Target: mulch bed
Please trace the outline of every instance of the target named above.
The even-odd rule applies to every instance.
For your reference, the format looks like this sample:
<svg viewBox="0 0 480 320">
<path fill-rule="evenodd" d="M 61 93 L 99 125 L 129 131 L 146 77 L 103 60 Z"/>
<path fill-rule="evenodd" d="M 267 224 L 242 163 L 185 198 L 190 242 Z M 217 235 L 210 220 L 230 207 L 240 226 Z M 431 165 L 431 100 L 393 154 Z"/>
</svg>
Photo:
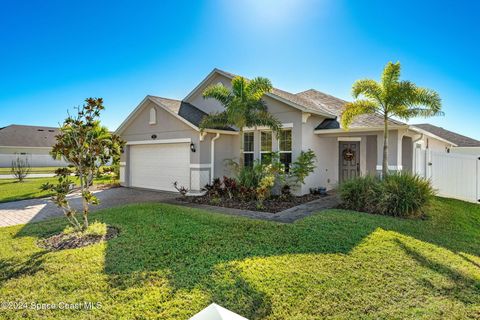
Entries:
<svg viewBox="0 0 480 320">
<path fill-rule="evenodd" d="M 301 196 L 294 196 L 288 199 L 284 199 L 279 197 L 268 199 L 263 202 L 263 208 L 257 208 L 257 202 L 253 200 L 251 201 L 241 201 L 238 199 L 225 197 L 221 198 L 220 202 L 212 202 L 212 198 L 207 196 L 188 196 L 184 198 L 178 198 L 177 200 L 206 205 L 218 206 L 245 210 L 266 212 L 273 213 L 277 213 L 296 206 L 305 203 L 325 197 L 324 195 L 318 195 L 308 194 Z"/>
<path fill-rule="evenodd" d="M 54 235 L 44 239 L 39 240 L 37 243 L 39 247 L 52 251 L 55 251 L 69 249 L 73 249 L 83 247 L 105 241 L 109 240 L 118 236 L 119 231 L 116 227 L 107 226 L 107 232 L 105 236 L 92 236 L 94 235 L 80 237 L 76 234 L 66 234 L 62 233 Z"/>
</svg>

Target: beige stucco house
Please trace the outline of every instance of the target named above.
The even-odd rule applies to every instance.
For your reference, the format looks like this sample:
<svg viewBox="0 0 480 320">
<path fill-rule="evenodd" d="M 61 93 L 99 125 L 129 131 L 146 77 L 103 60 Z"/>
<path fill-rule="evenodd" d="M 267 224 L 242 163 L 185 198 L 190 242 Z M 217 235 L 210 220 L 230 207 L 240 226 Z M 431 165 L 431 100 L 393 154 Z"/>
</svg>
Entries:
<svg viewBox="0 0 480 320">
<path fill-rule="evenodd" d="M 311 149 L 317 155 L 315 172 L 306 179 L 306 183 L 299 192 L 303 194 L 308 193 L 311 187 L 335 188 L 341 181 L 360 175 L 377 174 L 382 168 L 383 130 L 383 118 L 378 115 L 366 115 L 358 117 L 347 131 L 340 126 L 339 119 L 345 101 L 313 89 L 294 94 L 276 88 L 264 97 L 268 110 L 282 122 L 283 130 L 278 140 L 266 127 L 244 128 L 244 138 L 234 129 L 200 131 L 199 126 L 201 120 L 206 114 L 224 110 L 216 100 L 202 98 L 202 93 L 207 86 L 220 83 L 227 87 L 235 75 L 215 69 L 181 101 L 153 96 L 148 96 L 140 103 L 115 132 L 128 142 L 121 161 L 121 184 L 131 187 L 172 191 L 174 180 L 193 191 L 200 191 L 212 178 L 230 174 L 225 160 L 240 158 L 240 143 L 244 144 L 244 158 L 247 165 L 256 159 L 261 159 L 263 154 L 279 150 L 282 162 L 288 164 L 295 160 L 301 151 Z M 389 119 L 389 170 L 418 171 L 414 148 L 446 152 L 458 145 L 425 129 Z"/>
</svg>

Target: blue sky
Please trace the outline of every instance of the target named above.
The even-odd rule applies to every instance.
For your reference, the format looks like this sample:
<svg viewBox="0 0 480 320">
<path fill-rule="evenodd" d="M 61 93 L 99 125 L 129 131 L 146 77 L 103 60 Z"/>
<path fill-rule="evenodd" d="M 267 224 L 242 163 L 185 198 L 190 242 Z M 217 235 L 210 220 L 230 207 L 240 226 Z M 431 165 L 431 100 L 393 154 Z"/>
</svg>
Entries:
<svg viewBox="0 0 480 320">
<path fill-rule="evenodd" d="M 11 123 L 55 126 L 64 119 L 67 110 L 82 103 L 84 98 L 92 96 L 103 97 L 107 107 L 102 120 L 110 129 L 115 129 L 136 105 L 148 94 L 181 99 L 215 67 L 250 77 L 263 76 L 270 78 L 276 87 L 293 92 L 314 88 L 349 100 L 352 82 L 362 77 L 378 79 L 385 62 L 400 61 L 403 67 L 403 78 L 438 91 L 443 99 L 445 116 L 428 119 L 413 119 L 409 123 L 428 122 L 480 139 L 480 27 L 478 23 L 479 2 L 473 1 L 383 1 L 300 0 L 122 1 L 17 1 L 3 0 L 0 5 L 0 127 Z"/>
</svg>

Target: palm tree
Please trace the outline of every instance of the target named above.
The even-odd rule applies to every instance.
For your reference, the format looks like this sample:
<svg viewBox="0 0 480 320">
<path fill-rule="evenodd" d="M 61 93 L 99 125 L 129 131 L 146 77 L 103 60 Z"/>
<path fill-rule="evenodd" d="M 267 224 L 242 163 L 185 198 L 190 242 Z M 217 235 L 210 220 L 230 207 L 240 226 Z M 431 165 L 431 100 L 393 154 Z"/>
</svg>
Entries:
<svg viewBox="0 0 480 320">
<path fill-rule="evenodd" d="M 208 128 L 224 128 L 230 126 L 238 127 L 241 140 L 240 149 L 240 161 L 243 165 L 243 131 L 245 127 L 264 126 L 268 127 L 273 131 L 278 134 L 281 128 L 281 122 L 268 112 L 266 104 L 261 98 L 273 89 L 270 79 L 259 77 L 249 80 L 239 76 L 235 76 L 231 82 L 231 89 L 220 84 L 209 86 L 203 93 L 203 98 L 213 98 L 220 102 L 225 109 L 224 111 L 211 114 L 205 117 L 200 124 L 201 131 Z"/>
<path fill-rule="evenodd" d="M 357 116 L 365 114 L 379 114 L 383 116 L 384 122 L 384 142 L 383 151 L 382 174 L 384 176 L 388 174 L 388 119 L 393 116 L 407 121 L 413 117 L 429 117 L 444 114 L 441 110 L 441 99 L 437 92 L 429 89 L 418 87 L 411 81 L 399 81 L 401 67 L 399 62 L 395 63 L 390 62 L 385 66 L 380 83 L 374 80 L 366 79 L 356 81 L 352 87 L 352 95 L 357 100 L 345 104 L 341 117 L 341 122 L 343 127 L 348 130 L 349 125 Z"/>
</svg>

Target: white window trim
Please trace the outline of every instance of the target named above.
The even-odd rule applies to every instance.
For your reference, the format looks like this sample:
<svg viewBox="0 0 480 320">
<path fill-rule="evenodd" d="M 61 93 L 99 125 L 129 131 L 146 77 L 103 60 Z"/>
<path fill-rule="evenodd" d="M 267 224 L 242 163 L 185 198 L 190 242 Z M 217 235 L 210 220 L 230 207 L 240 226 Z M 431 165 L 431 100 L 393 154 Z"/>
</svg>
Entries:
<svg viewBox="0 0 480 320">
<path fill-rule="evenodd" d="M 242 142 L 241 142 L 243 145 L 243 154 L 252 154 L 254 155 L 255 145 L 255 134 L 253 133 L 253 150 L 251 151 L 245 151 L 245 134 L 249 134 L 253 132 L 245 132 L 243 133 Z M 252 157 L 256 158 L 255 157 L 255 156 Z"/>
<path fill-rule="evenodd" d="M 360 141 L 363 139 L 360 137 L 339 137 L 338 136 L 337 141 L 345 141 L 349 142 L 349 141 L 351 142 Z"/>
<path fill-rule="evenodd" d="M 260 142 L 260 160 L 262 159 L 262 155 L 265 154 L 269 154 L 273 152 L 273 134 L 271 130 L 261 130 L 260 132 L 259 130 Z M 270 133 L 271 135 L 272 144 L 271 145 L 271 150 L 269 151 L 262 151 L 262 133 Z"/>
<path fill-rule="evenodd" d="M 281 138 L 277 139 L 277 147 L 279 154 L 291 154 L 291 162 L 293 162 L 293 141 L 291 141 L 291 149 L 290 151 L 281 151 L 280 148 L 280 139 Z M 291 129 L 285 129 L 281 131 L 290 131 L 291 133 L 291 140 L 293 139 L 293 133 Z"/>
<path fill-rule="evenodd" d="M 125 144 L 128 145 L 137 145 L 156 144 L 160 144 L 179 143 L 191 143 L 191 138 L 181 138 L 179 139 L 167 139 L 153 140 L 133 141 L 129 141 Z"/>
</svg>

